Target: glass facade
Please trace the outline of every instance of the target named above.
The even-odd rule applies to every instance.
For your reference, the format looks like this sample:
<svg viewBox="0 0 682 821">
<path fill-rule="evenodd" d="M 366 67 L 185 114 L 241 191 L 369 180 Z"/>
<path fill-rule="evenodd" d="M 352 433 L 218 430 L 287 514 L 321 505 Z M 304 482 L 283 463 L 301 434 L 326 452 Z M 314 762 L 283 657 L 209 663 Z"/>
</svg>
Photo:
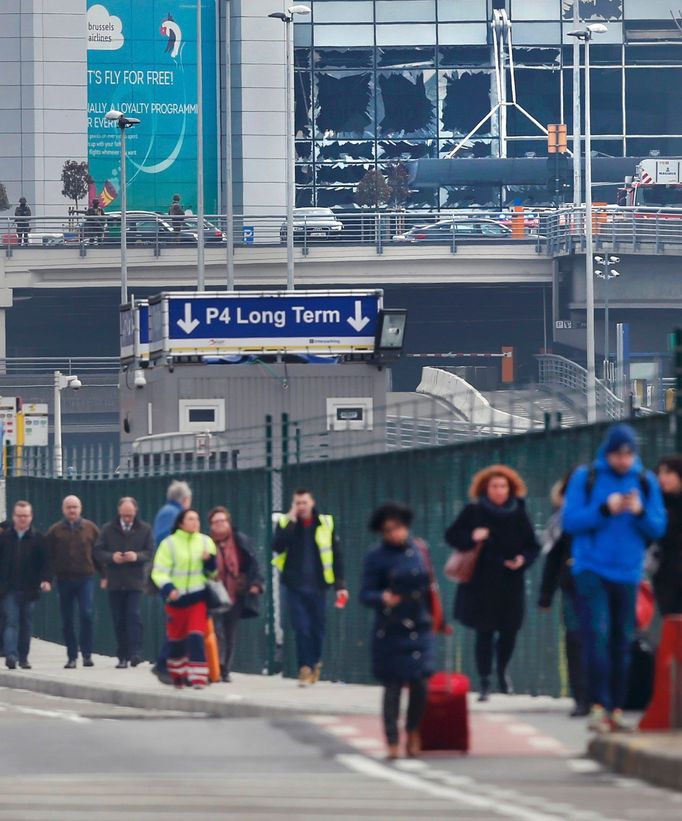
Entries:
<svg viewBox="0 0 682 821">
<path fill-rule="evenodd" d="M 518 102 L 541 123 L 565 122 L 572 131 L 572 40 L 566 35 L 573 27 L 573 0 L 311 0 L 312 15 L 296 25 L 296 79 L 297 205 L 320 205 L 344 210 L 355 208 L 355 186 L 369 170 L 385 171 L 391 163 L 426 157 L 443 157 L 491 110 L 496 95 L 490 22 L 494 8 L 505 8 L 511 18 Z M 682 31 L 672 17 L 670 0 L 579 0 L 581 17 L 585 22 L 606 21 L 608 33 L 596 36 L 592 46 L 593 149 L 607 156 L 641 156 L 657 149 L 663 157 L 682 154 L 682 108 L 677 102 L 682 80 Z M 546 203 L 548 194 L 542 187 L 520 191 L 470 187 L 465 190 L 445 189 L 411 192 L 407 208 L 477 205 L 495 207 L 520 195 L 529 203 Z M 546 155 L 546 138 L 519 112 L 508 108 L 508 156 Z M 500 156 L 499 125 L 493 118 L 477 133 L 463 155 L 477 157 Z"/>
</svg>

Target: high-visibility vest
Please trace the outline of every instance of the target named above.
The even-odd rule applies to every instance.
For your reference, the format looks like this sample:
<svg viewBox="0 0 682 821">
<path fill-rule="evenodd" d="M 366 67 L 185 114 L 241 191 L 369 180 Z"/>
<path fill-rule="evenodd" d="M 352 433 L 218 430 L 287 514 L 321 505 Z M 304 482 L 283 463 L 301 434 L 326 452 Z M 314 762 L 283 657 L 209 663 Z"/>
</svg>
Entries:
<svg viewBox="0 0 682 821">
<path fill-rule="evenodd" d="M 334 519 L 332 515 L 319 514 L 319 523 L 315 531 L 315 543 L 318 548 L 323 570 L 323 577 L 326 584 L 333 585 L 335 581 L 335 576 L 333 566 Z M 272 564 L 283 573 L 287 558 L 287 550 L 273 557 Z M 291 523 L 287 515 L 281 515 L 278 522 L 278 527 L 284 529 Z"/>
<path fill-rule="evenodd" d="M 204 569 L 203 555 L 205 550 L 211 555 L 216 555 L 216 545 L 209 536 L 199 533 L 191 534 L 181 530 L 177 530 L 161 542 L 156 552 L 151 576 L 155 585 L 161 590 L 166 584 L 172 583 L 182 596 L 198 592 L 205 588 L 207 575 Z"/>
</svg>

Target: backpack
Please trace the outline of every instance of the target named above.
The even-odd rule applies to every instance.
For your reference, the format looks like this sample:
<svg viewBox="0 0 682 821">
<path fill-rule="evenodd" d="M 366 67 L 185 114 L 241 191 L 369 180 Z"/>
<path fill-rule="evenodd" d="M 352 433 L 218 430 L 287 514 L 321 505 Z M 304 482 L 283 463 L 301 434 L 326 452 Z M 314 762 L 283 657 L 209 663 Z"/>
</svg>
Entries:
<svg viewBox="0 0 682 821">
<path fill-rule="evenodd" d="M 590 504 L 593 489 L 595 484 L 597 471 L 593 464 L 589 466 L 585 487 L 585 500 L 586 504 Z M 642 468 L 638 476 L 643 499 L 648 500 L 651 490 L 650 481 L 647 475 L 646 469 Z"/>
</svg>

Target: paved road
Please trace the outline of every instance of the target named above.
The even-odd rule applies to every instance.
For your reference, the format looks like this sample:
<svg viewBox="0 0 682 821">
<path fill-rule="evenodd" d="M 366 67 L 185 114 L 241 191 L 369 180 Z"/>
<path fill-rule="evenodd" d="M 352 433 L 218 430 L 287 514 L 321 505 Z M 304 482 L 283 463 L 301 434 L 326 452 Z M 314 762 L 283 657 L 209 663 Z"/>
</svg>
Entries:
<svg viewBox="0 0 682 821">
<path fill-rule="evenodd" d="M 682 816 L 682 795 L 612 776 L 579 756 L 584 744 L 583 726 L 555 712 L 521 716 L 509 714 L 473 716 L 474 748 L 470 757 L 439 756 L 387 765 L 380 758 L 380 737 L 376 721 L 360 716 L 281 720 L 250 719 L 222 720 L 120 708 L 0 688 L 0 748 L 3 754 L 0 781 L 0 821 L 106 821 L 124 818 L 149 821 L 171 817 L 193 819 L 348 821 L 407 819 L 477 821 L 513 818 L 519 821 L 625 821 L 637 820 L 678 821 Z"/>
</svg>

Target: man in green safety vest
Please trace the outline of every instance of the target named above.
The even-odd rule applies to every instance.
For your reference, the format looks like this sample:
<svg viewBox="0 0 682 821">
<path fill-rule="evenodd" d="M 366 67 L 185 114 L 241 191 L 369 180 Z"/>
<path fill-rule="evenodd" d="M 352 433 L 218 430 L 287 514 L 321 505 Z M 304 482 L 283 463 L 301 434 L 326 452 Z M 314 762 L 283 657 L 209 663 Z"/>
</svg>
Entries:
<svg viewBox="0 0 682 821">
<path fill-rule="evenodd" d="M 290 622 L 295 635 L 299 673 L 298 683 L 302 687 L 315 683 L 320 679 L 322 650 L 325 635 L 327 590 L 333 586 L 336 591 L 336 607 L 343 608 L 349 599 L 343 576 L 343 562 L 333 516 L 318 513 L 313 495 L 308 489 L 295 490 L 289 513 L 280 517 L 275 530 L 272 547 L 275 554 L 272 564 L 280 570 Z"/>
</svg>

